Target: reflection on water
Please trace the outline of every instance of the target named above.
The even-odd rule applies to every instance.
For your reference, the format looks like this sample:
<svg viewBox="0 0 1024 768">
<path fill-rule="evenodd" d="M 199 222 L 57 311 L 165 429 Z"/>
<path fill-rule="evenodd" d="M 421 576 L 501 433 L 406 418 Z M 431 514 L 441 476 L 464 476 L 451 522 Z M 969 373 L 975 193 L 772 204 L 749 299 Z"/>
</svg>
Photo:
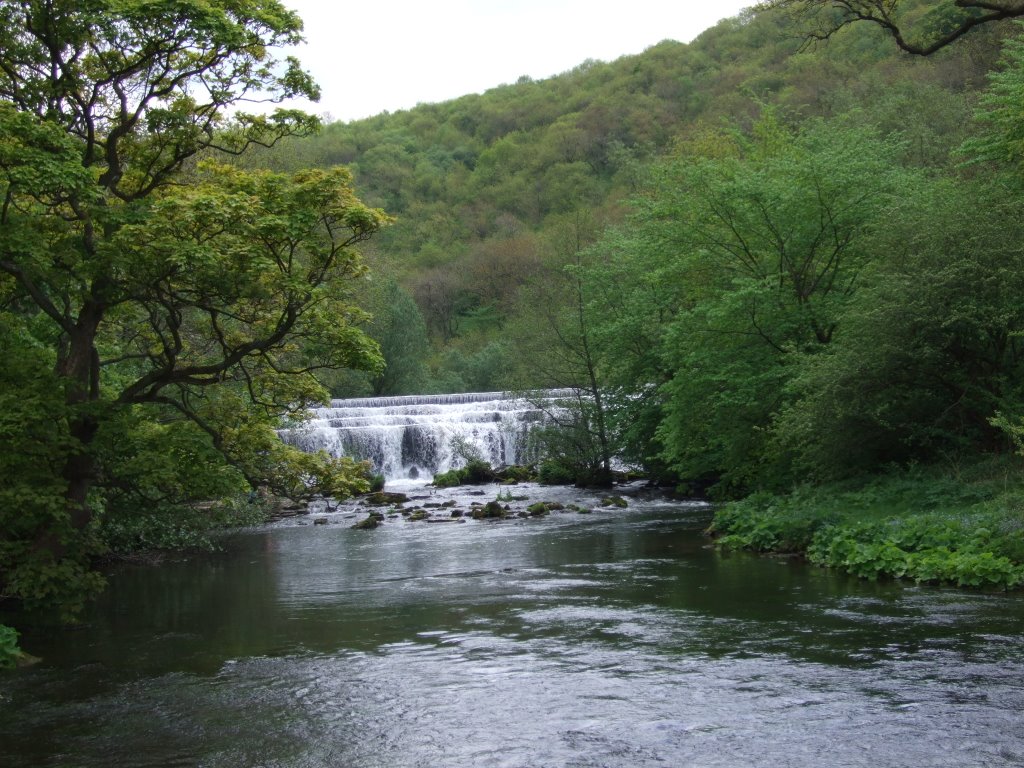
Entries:
<svg viewBox="0 0 1024 768">
<path fill-rule="evenodd" d="M 862 582 L 785 560 L 718 553 L 699 535 L 708 513 L 700 507 L 635 500 L 630 509 L 499 523 L 430 524 L 390 521 L 374 532 L 354 531 L 346 511 L 326 526 L 284 525 L 234 536 L 223 554 L 150 568 L 121 568 L 87 626 L 76 631 L 28 630 L 23 644 L 47 660 L 37 668 L 0 677 L 0 737 L 6 766 L 1012 766 L 1024 763 L 1024 597 Z"/>
</svg>

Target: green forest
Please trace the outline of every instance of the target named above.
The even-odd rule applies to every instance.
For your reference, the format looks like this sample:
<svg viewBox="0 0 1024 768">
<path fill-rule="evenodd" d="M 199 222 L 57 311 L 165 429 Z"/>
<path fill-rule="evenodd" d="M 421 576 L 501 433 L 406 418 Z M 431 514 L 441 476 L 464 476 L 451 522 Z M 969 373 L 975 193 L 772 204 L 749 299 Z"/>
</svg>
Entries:
<svg viewBox="0 0 1024 768">
<path fill-rule="evenodd" d="M 369 488 L 365 466 L 281 445 L 274 429 L 329 397 L 570 387 L 581 392 L 571 423 L 540 435 L 548 478 L 580 483 L 609 483 L 613 459 L 661 485 L 722 502 L 713 527 L 722 545 L 791 552 L 863 575 L 1006 587 L 1024 582 L 1024 182 L 1024 2 L 773 0 L 724 20 L 689 44 L 667 40 L 612 62 L 588 61 L 560 75 L 349 123 L 328 123 L 289 109 L 247 115 L 240 107 L 257 95 L 270 104 L 318 90 L 295 59 L 273 59 L 274 49 L 301 39 L 302 20 L 276 0 L 68 2 L 0 2 L 0 562 L 0 597 L 74 618 L 103 585 L 95 562 L 111 553 L 199 545 L 218 527 L 261 517 L 261 488 L 286 497 L 351 495 Z"/>
</svg>

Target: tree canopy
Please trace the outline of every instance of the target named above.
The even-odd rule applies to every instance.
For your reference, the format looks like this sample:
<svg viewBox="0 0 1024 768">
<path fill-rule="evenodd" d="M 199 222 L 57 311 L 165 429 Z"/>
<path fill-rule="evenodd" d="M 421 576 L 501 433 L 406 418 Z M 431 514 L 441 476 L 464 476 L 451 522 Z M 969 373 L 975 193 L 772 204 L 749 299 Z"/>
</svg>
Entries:
<svg viewBox="0 0 1024 768">
<path fill-rule="evenodd" d="M 294 59 L 273 57 L 274 48 L 300 41 L 301 20 L 274 0 L 152 3 L 144 0 L 34 1 L 0 3 L 0 274 L 0 310 L 11 333 L 12 375 L 21 404 L 14 412 L 14 425 L 56 437 L 45 452 L 52 497 L 31 498 L 23 476 L 7 475 L 4 489 L 21 499 L 18 510 L 4 509 L 0 586 L 5 594 L 50 598 L 85 568 L 91 532 L 130 473 L 124 471 L 124 453 L 114 436 L 148 407 L 148 416 L 136 425 L 184 419 L 250 483 L 293 487 L 298 476 L 344 494 L 360 484 L 355 463 L 321 461 L 320 467 L 267 442 L 280 414 L 297 412 L 326 395 L 313 373 L 320 369 L 380 367 L 377 347 L 358 327 L 367 319 L 352 303 L 350 287 L 365 271 L 353 248 L 385 225 L 388 216 L 356 199 L 348 172 L 340 169 L 281 174 L 219 165 L 214 161 L 317 129 L 318 120 L 288 109 L 253 116 L 240 110 L 249 102 L 279 102 L 296 94 L 316 99 L 317 87 Z M 178 500 L 194 499 L 198 488 L 179 489 Z M 4 439 L 21 442 L 13 427 Z"/>
<path fill-rule="evenodd" d="M 827 40 L 844 27 L 857 22 L 868 22 L 884 30 L 902 51 L 915 55 L 928 56 L 952 44 L 977 27 L 986 24 L 1024 17 L 1024 3 L 1017 0 L 947 0 L 937 3 L 925 3 L 903 0 L 769 0 L 758 4 L 759 8 L 766 10 L 779 9 L 795 13 L 799 18 L 809 21 L 808 34 L 814 39 Z"/>
</svg>

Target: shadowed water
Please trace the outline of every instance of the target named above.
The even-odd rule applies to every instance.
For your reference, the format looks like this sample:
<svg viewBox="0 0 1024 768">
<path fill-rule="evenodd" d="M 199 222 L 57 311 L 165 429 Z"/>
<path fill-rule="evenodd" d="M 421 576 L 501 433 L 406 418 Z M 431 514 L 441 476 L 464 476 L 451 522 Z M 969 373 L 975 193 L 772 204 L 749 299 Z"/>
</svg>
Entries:
<svg viewBox="0 0 1024 768">
<path fill-rule="evenodd" d="M 707 508 L 634 497 L 629 509 L 514 521 L 429 524 L 392 519 L 373 532 L 351 530 L 355 512 L 331 513 L 328 525 L 285 524 L 232 536 L 224 553 L 155 567 L 120 568 L 86 626 L 76 631 L 29 630 L 22 644 L 46 660 L 35 668 L 0 676 L 0 764 L 10 766 L 511 766 L 1017 766 L 1024 762 L 1024 597 L 862 582 L 785 560 L 715 552 L 701 535 Z M 536 498 L 568 493 L 531 489 Z"/>
</svg>

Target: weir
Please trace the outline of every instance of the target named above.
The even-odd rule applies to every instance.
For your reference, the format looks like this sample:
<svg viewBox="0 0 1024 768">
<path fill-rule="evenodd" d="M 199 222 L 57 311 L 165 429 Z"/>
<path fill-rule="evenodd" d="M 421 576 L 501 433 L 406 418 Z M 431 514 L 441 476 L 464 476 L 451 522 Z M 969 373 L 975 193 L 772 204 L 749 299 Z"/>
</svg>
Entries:
<svg viewBox="0 0 1024 768">
<path fill-rule="evenodd" d="M 364 398 L 333 400 L 329 407 L 315 409 L 311 420 L 296 428 L 281 431 L 282 440 L 307 451 L 325 450 L 333 456 L 348 456 L 370 462 L 375 472 L 393 480 L 431 476 L 464 465 L 467 452 L 477 454 L 494 467 L 524 463 L 528 460 L 528 435 L 531 427 L 545 420 L 558 408 L 558 400 L 576 397 L 575 389 L 535 391 L 522 396 L 497 392 Z"/>
</svg>

